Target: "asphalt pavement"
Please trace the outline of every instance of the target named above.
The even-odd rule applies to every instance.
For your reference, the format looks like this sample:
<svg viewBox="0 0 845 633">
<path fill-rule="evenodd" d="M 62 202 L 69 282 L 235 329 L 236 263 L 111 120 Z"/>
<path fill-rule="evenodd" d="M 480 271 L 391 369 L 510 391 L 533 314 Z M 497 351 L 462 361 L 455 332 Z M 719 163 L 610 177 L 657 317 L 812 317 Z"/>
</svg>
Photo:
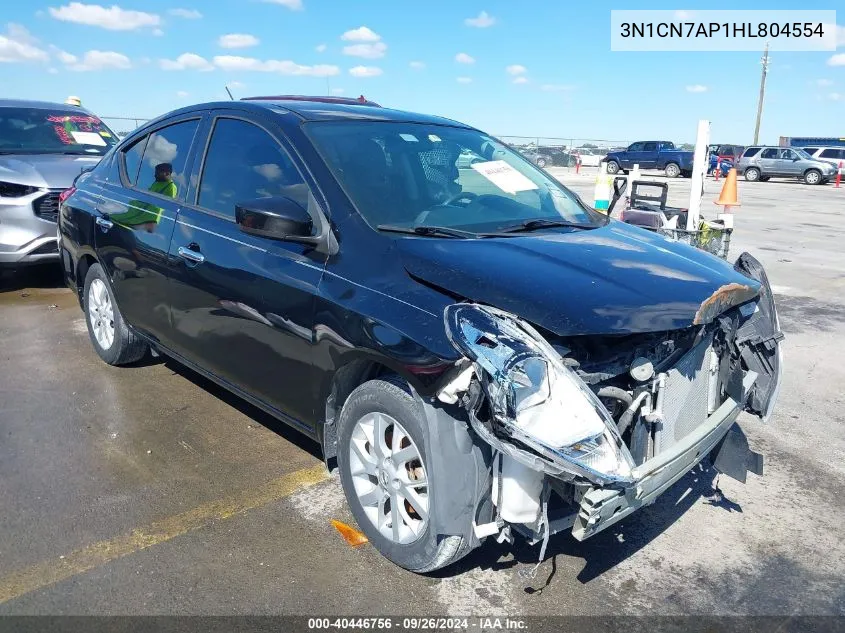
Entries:
<svg viewBox="0 0 845 633">
<path fill-rule="evenodd" d="M 0 295 L 0 614 L 193 614 L 524 615 L 845 614 L 845 548 L 841 497 L 845 484 L 845 189 L 775 181 L 741 184 L 732 257 L 747 249 L 765 264 L 775 291 L 785 335 L 785 377 L 777 411 L 767 427 L 747 415 L 740 419 L 754 449 L 765 454 L 765 476 L 750 475 L 745 486 L 702 466 L 687 475 L 651 506 L 582 544 L 565 533 L 552 538 L 546 558 L 532 580 L 519 574 L 536 564 L 540 547 L 487 544 L 453 567 L 428 576 L 413 575 L 390 564 L 369 545 L 351 548 L 330 525 L 331 518 L 352 523 L 336 478 L 324 474 L 317 445 L 172 361 L 153 358 L 126 369 L 104 365 L 92 350 L 80 307 L 53 267 L 33 269 L 3 284 Z M 562 181 L 591 201 L 594 172 L 552 169 Z M 670 203 L 685 204 L 689 180 L 670 181 Z M 703 207 L 711 215 L 720 184 L 707 182 Z"/>
</svg>

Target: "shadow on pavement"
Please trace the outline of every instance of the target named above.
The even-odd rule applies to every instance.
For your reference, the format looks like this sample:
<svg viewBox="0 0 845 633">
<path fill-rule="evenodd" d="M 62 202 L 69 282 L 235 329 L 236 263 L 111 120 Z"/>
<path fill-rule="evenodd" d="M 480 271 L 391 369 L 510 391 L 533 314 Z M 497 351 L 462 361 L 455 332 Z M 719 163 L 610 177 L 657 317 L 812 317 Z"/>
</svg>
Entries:
<svg viewBox="0 0 845 633">
<path fill-rule="evenodd" d="M 62 271 L 58 263 L 25 266 L 18 269 L 0 269 L 0 293 L 18 291 L 26 288 L 43 289 L 61 288 L 65 287 Z"/>
<path fill-rule="evenodd" d="M 701 463 L 656 500 L 653 505 L 641 509 L 619 523 L 612 526 L 583 542 L 576 541 L 568 530 L 551 537 L 546 553 L 546 560 L 552 559 L 551 571 L 544 564 L 533 579 L 526 593 L 538 593 L 550 582 L 556 570 L 556 555 L 584 559 L 584 566 L 577 576 L 578 581 L 586 583 L 600 576 L 647 545 L 669 527 L 697 502 L 703 500 L 717 508 L 738 512 L 742 511 L 740 505 L 725 498 L 716 485 L 717 471 L 708 464 Z M 491 538 L 481 547 L 454 565 L 433 576 L 437 577 L 457 575 L 476 568 L 494 571 L 511 568 L 521 564 L 534 566 L 538 561 L 540 545 L 529 546 L 524 539 L 518 537 L 513 545 L 501 545 Z"/>
</svg>

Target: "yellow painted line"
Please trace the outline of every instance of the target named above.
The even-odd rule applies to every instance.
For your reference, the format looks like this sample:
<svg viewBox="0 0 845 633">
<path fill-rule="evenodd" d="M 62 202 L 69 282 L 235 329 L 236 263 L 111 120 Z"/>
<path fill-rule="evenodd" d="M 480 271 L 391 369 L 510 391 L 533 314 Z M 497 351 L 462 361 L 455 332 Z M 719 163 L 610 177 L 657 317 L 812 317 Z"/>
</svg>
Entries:
<svg viewBox="0 0 845 633">
<path fill-rule="evenodd" d="M 241 494 L 210 502 L 183 513 L 159 520 L 137 529 L 128 534 L 96 543 L 70 553 L 61 558 L 57 557 L 14 572 L 0 579 L 0 604 L 23 595 L 85 572 L 119 558 L 165 542 L 207 525 L 215 520 L 222 520 L 268 504 L 287 497 L 303 489 L 324 481 L 327 477 L 325 465 L 318 465 L 286 474 Z"/>
</svg>

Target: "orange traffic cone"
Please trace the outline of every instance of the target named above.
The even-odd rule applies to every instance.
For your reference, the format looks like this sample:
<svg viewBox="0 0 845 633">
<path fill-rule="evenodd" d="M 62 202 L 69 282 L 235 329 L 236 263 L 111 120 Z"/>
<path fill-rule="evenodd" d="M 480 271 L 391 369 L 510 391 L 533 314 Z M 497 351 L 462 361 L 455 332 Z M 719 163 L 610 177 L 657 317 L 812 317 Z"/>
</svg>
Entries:
<svg viewBox="0 0 845 633">
<path fill-rule="evenodd" d="M 728 171 L 719 199 L 713 202 L 724 207 L 727 213 L 731 207 L 742 206 L 737 197 L 737 173 L 735 167 Z"/>
</svg>

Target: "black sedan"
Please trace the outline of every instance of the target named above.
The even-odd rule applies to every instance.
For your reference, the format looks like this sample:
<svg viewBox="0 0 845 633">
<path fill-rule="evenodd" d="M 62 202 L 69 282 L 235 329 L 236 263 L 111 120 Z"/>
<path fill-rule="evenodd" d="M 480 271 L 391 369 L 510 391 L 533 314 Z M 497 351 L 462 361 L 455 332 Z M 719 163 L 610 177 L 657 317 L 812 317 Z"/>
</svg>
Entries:
<svg viewBox="0 0 845 633">
<path fill-rule="evenodd" d="M 744 481 L 746 470 L 762 470 L 735 421 L 742 409 L 767 419 L 776 400 L 781 368 L 777 317 L 766 275 L 755 259 L 743 254 L 735 265 L 601 215 L 512 149 L 479 130 L 452 121 L 341 99 L 295 97 L 212 103 L 177 110 L 150 122 L 126 137 L 61 197 L 59 243 L 66 282 L 78 295 L 95 353 L 112 366 L 134 363 L 153 350 L 176 359 L 319 441 L 329 467 L 339 467 L 342 486 L 358 525 L 381 554 L 410 571 L 429 572 L 454 562 L 492 535 L 509 542 L 516 532 L 540 541 L 565 528 L 584 540 L 651 502 L 708 454 L 721 471 Z"/>
</svg>

